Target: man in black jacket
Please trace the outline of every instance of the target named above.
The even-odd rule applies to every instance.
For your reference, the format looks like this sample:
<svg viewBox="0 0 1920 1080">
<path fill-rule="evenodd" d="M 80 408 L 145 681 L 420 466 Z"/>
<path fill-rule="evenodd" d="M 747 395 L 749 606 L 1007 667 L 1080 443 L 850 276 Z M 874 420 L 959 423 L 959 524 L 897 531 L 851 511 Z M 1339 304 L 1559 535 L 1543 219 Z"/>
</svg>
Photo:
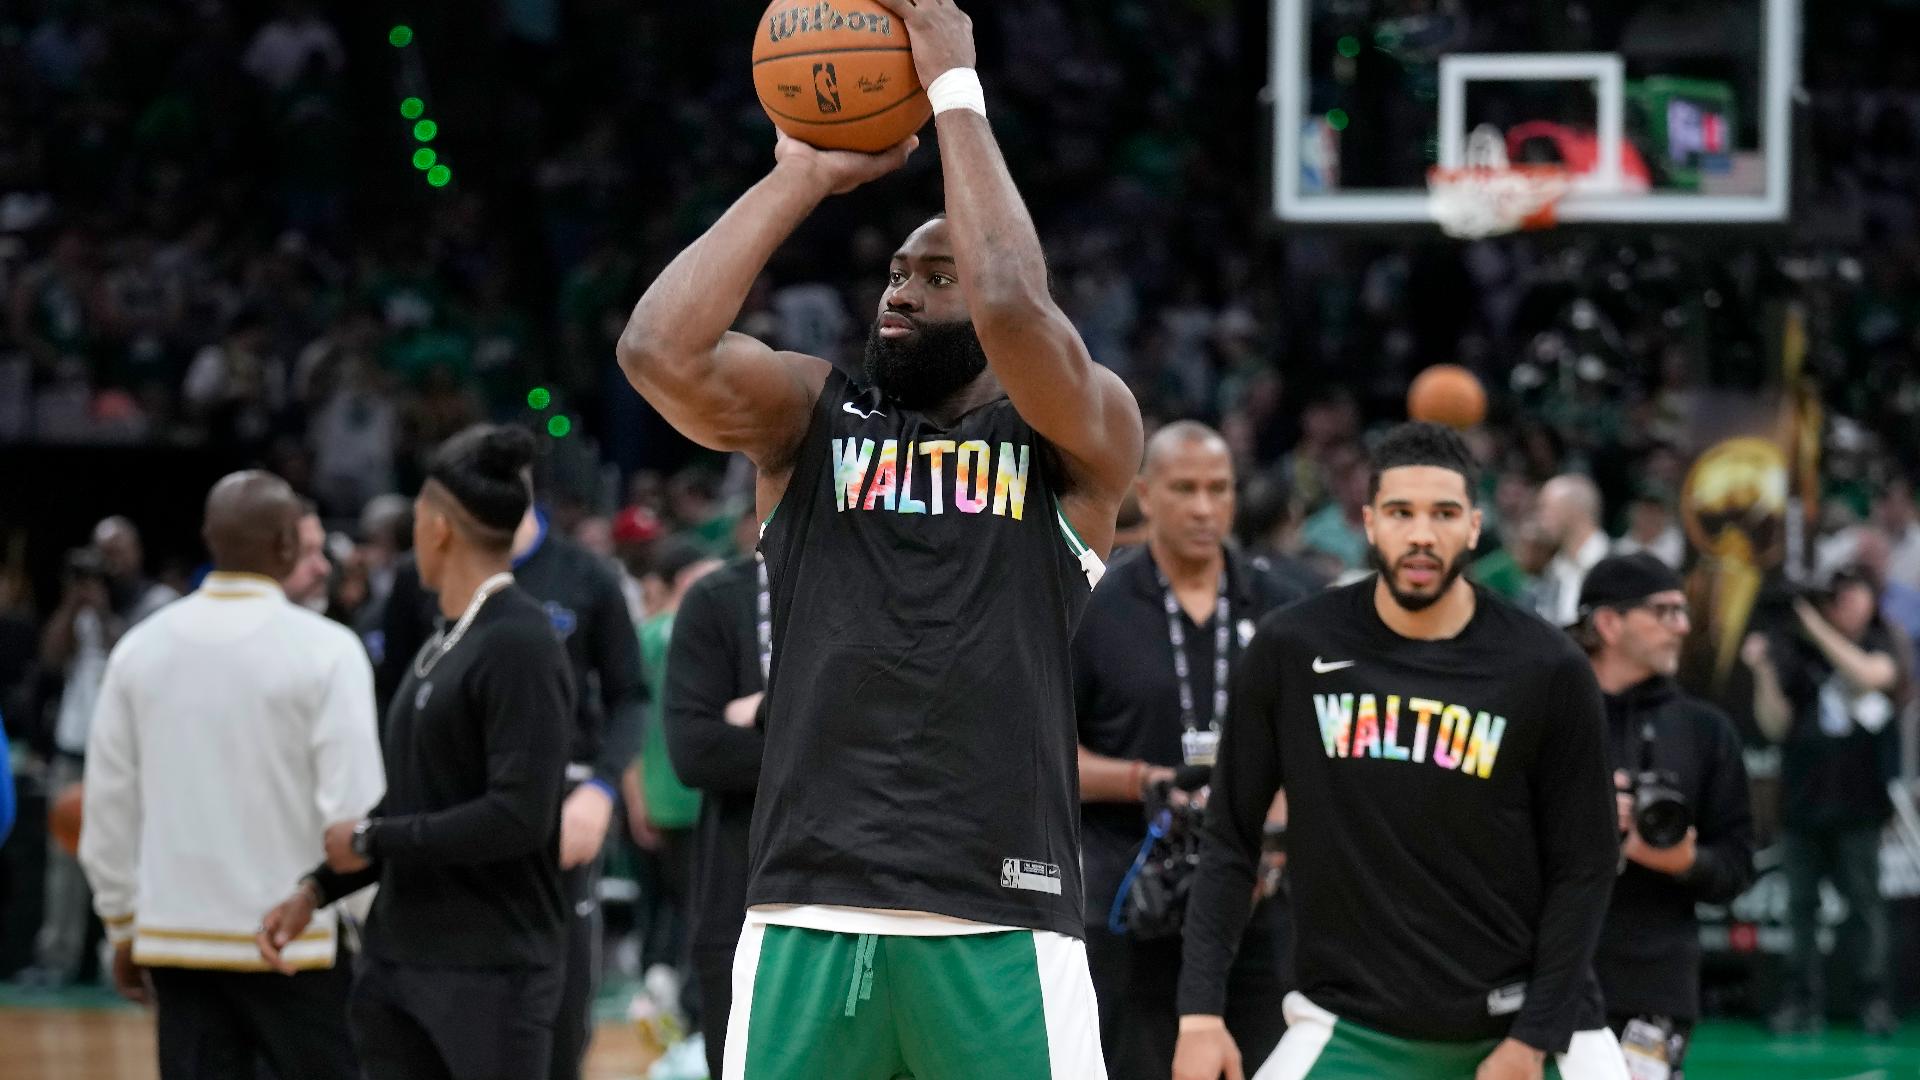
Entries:
<svg viewBox="0 0 1920 1080">
<path fill-rule="evenodd" d="M 537 506 L 529 506 L 513 535 L 511 568 L 519 585 L 542 607 L 566 650 L 577 691 L 562 807 L 560 861 L 570 914 L 564 991 L 555 1023 L 551 1080 L 578 1080 L 592 1037 L 591 1004 L 598 985 L 601 948 L 601 915 L 598 905 L 599 860 L 624 770 L 637 754 L 646 696 L 636 635 L 614 567 L 571 541 L 549 531 L 548 519 Z M 423 642 L 432 634 L 440 611 L 432 593 L 422 587 L 415 562 L 408 558 L 397 569 L 382 623 L 382 648 L 376 664 L 376 684 L 383 712 Z"/>
<path fill-rule="evenodd" d="M 378 881 L 348 1014 L 356 1049 L 367 1080 L 529 1080 L 549 1068 L 562 983 L 568 915 L 559 866 L 561 790 L 575 696 L 569 664 L 542 605 L 517 584 L 509 568 L 513 533 L 530 500 L 523 473 L 534 453 L 532 437 L 522 430 L 490 426 L 468 429 L 435 451 L 416 508 L 414 535 L 421 580 L 435 591 L 449 624 L 413 657 L 390 709 L 383 738 L 387 791 L 368 819 L 329 825 L 324 839 L 327 861 L 263 919 L 257 940 L 261 954 L 276 970 L 290 971 L 281 950 L 300 939 L 315 910 Z"/>
<path fill-rule="evenodd" d="M 1753 828 L 1749 788 L 1739 738 L 1729 719 L 1712 707 L 1680 692 L 1673 678 L 1690 624 L 1682 581 L 1674 571 L 1648 553 L 1605 558 L 1590 571 L 1581 588 L 1576 635 L 1587 651 L 1606 701 L 1609 745 L 1615 769 L 1623 859 L 1595 961 L 1610 1020 L 1631 1063 L 1641 1067 L 1633 1075 L 1656 1075 L 1661 1064 L 1679 1079 L 1699 1006 L 1701 959 L 1695 904 L 1729 902 L 1753 880 Z M 1657 847 L 1640 834 L 1631 794 L 1635 779 L 1651 772 L 1684 798 L 1694 822 L 1677 843 Z"/>
<path fill-rule="evenodd" d="M 1230 673 L 1262 615 L 1303 595 L 1225 545 L 1235 509 L 1235 476 L 1229 449 L 1217 432 L 1190 420 L 1162 427 L 1148 443 L 1137 495 L 1148 527 L 1148 543 L 1116 558 L 1094 592 L 1074 642 L 1074 683 L 1079 739 L 1088 954 L 1101 1014 L 1102 1044 L 1112 1080 L 1164 1080 L 1171 1070 L 1178 1020 L 1175 998 L 1181 959 L 1179 925 L 1150 929 L 1111 917 L 1153 813 L 1168 802 L 1187 804 L 1187 791 L 1169 787 L 1183 765 L 1187 789 L 1203 786 L 1220 726 L 1226 718 Z M 1266 898 L 1249 921 L 1229 977 L 1227 1021 L 1236 1041 L 1256 1060 L 1265 1059 L 1281 1036 L 1285 980 L 1278 953 L 1287 933 L 1278 898 Z"/>
<path fill-rule="evenodd" d="M 710 1076 L 720 1077 L 731 999 L 731 970 L 746 908 L 749 835 L 765 739 L 761 721 L 766 676 L 771 657 L 771 622 L 763 564 L 747 555 L 696 581 L 681 602 L 669 648 L 664 699 L 664 721 L 669 755 L 680 780 L 703 794 L 695 841 L 689 932 Z"/>
</svg>

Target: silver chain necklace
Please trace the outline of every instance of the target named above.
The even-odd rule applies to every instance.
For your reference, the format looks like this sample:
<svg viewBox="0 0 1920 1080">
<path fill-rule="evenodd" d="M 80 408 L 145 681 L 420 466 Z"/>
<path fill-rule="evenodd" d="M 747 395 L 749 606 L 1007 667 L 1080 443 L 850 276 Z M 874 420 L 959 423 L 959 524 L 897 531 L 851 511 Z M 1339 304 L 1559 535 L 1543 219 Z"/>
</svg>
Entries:
<svg viewBox="0 0 1920 1080">
<path fill-rule="evenodd" d="M 515 582 L 511 572 L 503 572 L 486 579 L 476 590 L 465 611 L 450 633 L 444 630 L 437 631 L 416 656 L 414 663 L 414 674 L 421 679 L 425 679 L 434 666 L 458 644 L 490 597 Z"/>
</svg>

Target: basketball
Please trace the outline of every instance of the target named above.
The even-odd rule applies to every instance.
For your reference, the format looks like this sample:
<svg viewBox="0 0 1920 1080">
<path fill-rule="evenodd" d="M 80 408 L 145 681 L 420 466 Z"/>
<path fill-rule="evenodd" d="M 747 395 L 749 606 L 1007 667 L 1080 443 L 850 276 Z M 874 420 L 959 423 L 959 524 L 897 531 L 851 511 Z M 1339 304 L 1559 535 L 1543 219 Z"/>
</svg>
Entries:
<svg viewBox="0 0 1920 1080">
<path fill-rule="evenodd" d="M 788 135 L 822 149 L 877 153 L 901 142 L 921 128 L 931 116 L 931 107 L 916 75 L 905 26 L 893 14 L 872 0 L 774 0 L 760 20 L 753 47 L 753 80 L 759 100 L 776 127 Z"/>
<path fill-rule="evenodd" d="M 1413 381 L 1408 391 L 1407 408 L 1410 419 L 1442 424 L 1458 429 L 1470 428 L 1485 419 L 1487 401 L 1484 389 L 1477 377 L 1465 368 L 1455 364 L 1440 364 L 1426 368 Z"/>
<path fill-rule="evenodd" d="M 62 790 L 54 799 L 49 808 L 48 817 L 48 831 L 54 842 L 69 855 L 77 856 L 82 822 L 83 786 L 76 782 Z"/>
</svg>

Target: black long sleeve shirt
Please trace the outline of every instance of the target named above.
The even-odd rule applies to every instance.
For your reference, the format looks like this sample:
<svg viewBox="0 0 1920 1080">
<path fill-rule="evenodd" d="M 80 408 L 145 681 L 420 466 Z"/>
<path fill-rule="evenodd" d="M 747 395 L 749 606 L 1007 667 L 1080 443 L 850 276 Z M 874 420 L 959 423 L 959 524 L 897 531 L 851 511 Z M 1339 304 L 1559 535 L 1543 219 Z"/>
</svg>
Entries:
<svg viewBox="0 0 1920 1080">
<path fill-rule="evenodd" d="M 389 708 L 383 742 L 388 789 L 373 816 L 372 866 L 354 875 L 335 874 L 323 866 L 312 875 L 329 902 L 377 880 L 379 885 L 363 944 L 368 954 L 400 964 L 466 967 L 544 966 L 560 962 L 565 938 L 565 915 L 558 862 L 559 805 L 574 696 L 569 664 L 540 603 L 514 585 L 488 599 L 464 636 L 421 677 L 410 665 Z"/>
<path fill-rule="evenodd" d="M 539 602 L 566 648 L 577 693 L 575 710 L 570 718 L 568 762 L 590 765 L 594 778 L 608 785 L 610 794 L 620 790 L 621 776 L 638 752 L 647 697 L 637 639 L 616 574 L 602 560 L 570 541 L 543 531 L 538 543 L 514 564 L 517 584 Z M 382 646 L 376 669 L 376 686 L 384 709 L 391 700 L 419 649 L 431 635 L 440 616 L 434 595 L 420 586 L 416 565 L 409 556 L 398 565 L 381 627 Z"/>
<path fill-rule="evenodd" d="M 1228 967 L 1247 915 L 1264 819 L 1277 788 L 1289 796 L 1289 863 L 1298 985 L 1307 998 L 1338 1015 L 1399 1038 L 1464 1041 L 1510 1036 L 1545 1052 L 1565 1051 L 1574 1032 L 1601 1026 L 1592 959 L 1614 876 L 1618 849 L 1601 698 L 1587 661 L 1562 633 L 1476 585 L 1476 612 L 1457 637 L 1435 641 L 1406 640 L 1389 630 L 1374 608 L 1374 577 L 1279 610 L 1265 619 L 1237 669 L 1186 926 L 1179 1008 L 1183 1014 L 1221 1014 Z"/>
<path fill-rule="evenodd" d="M 698 581 L 682 600 L 675 621 L 665 674 L 664 725 L 670 759 L 681 782 L 703 793 L 697 826 L 690 917 L 691 942 L 695 948 L 732 947 L 739 937 L 746 904 L 749 835 L 765 740 L 760 724 L 742 729 L 724 721 L 726 704 L 764 689 L 758 642 L 758 577 L 754 559 L 737 560 Z"/>
<path fill-rule="evenodd" d="M 1656 677 L 1605 699 L 1614 767 L 1634 774 L 1647 767 L 1670 774 L 1692 808 L 1698 833 L 1694 866 L 1677 878 L 1628 862 L 1617 879 L 1595 962 L 1608 1012 L 1615 1015 L 1655 1014 L 1684 1019 L 1698 1018 L 1701 956 L 1695 903 L 1728 903 L 1749 885 L 1754 878 L 1751 796 L 1739 738 L 1730 720 L 1712 706 L 1682 694 L 1671 678 Z"/>
</svg>

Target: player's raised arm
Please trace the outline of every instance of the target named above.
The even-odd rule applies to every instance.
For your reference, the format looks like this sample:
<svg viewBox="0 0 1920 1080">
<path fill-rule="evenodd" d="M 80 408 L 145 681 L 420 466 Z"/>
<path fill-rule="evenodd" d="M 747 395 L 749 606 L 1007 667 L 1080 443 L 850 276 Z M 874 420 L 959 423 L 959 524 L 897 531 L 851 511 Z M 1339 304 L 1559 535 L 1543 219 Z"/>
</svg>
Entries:
<svg viewBox="0 0 1920 1080">
<path fill-rule="evenodd" d="M 757 339 L 729 331 L 753 283 L 776 249 L 820 202 L 899 168 L 918 141 L 913 138 L 881 154 L 821 151 L 782 135 L 776 145 L 776 166 L 660 274 L 635 307 L 617 345 L 617 357 L 631 384 L 682 433 L 711 449 L 745 452 L 764 472 L 782 473 L 805 433 L 810 409 L 830 367 L 826 361 L 802 354 L 777 352 Z"/>
<path fill-rule="evenodd" d="M 917 72 L 934 105 L 944 174 L 946 211 L 958 274 L 965 290 L 970 316 L 991 368 L 1021 416 L 1064 455 L 1073 483 L 1102 503 L 1118 503 L 1131 485 L 1140 463 L 1143 436 L 1138 407 L 1121 379 L 1093 361 L 1078 333 L 1051 296 L 1043 250 L 1031 218 L 1005 164 L 981 105 L 970 19 L 950 0 L 881 0 L 908 28 Z M 1111 534 L 1111 521 L 1088 540 L 1102 550 Z"/>
</svg>

